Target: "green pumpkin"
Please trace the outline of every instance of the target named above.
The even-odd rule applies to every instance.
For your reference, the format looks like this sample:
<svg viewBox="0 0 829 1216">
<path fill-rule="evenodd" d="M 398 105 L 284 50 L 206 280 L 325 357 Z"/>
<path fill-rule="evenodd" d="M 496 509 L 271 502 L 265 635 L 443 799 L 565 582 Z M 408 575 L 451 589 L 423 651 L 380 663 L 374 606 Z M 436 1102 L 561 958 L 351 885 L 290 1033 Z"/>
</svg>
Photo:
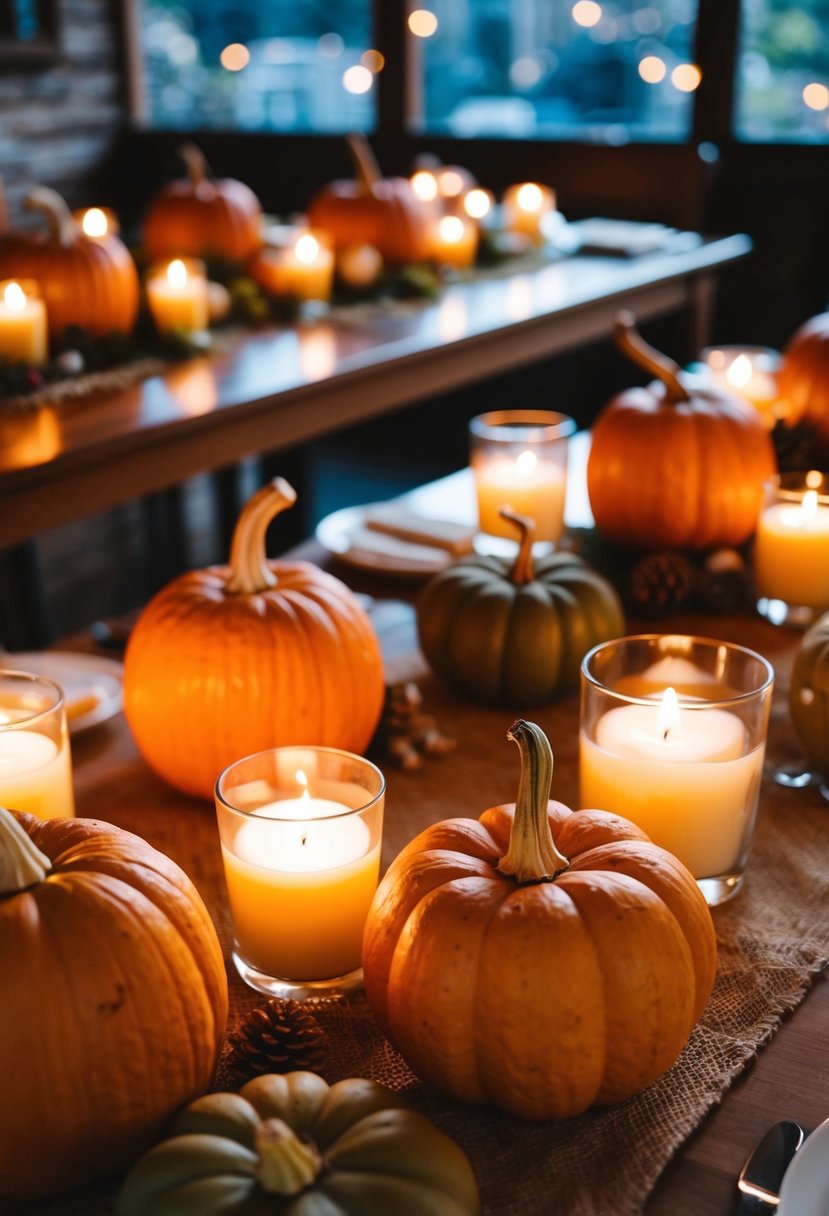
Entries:
<svg viewBox="0 0 829 1216">
<path fill-rule="evenodd" d="M 474 699 L 493 704 L 532 706 L 549 702 L 577 689 L 582 656 L 596 644 L 624 633 L 623 607 L 614 588 L 573 553 L 559 552 L 532 563 L 533 522 L 504 508 L 500 513 L 520 531 L 519 553 L 512 563 L 493 556 L 474 555 L 463 558 L 435 576 L 422 590 L 417 606 L 419 640 L 424 656 L 438 675 Z"/>
<path fill-rule="evenodd" d="M 127 1176 L 116 1208 L 117 1216 L 351 1216 L 477 1216 L 480 1210 L 476 1181 L 467 1158 L 458 1145 L 391 1090 L 373 1081 L 354 1078 L 330 1086 L 316 1074 L 298 1071 L 282 1075 L 265 1075 L 248 1082 L 239 1093 L 215 1093 L 194 1101 L 179 1115 L 168 1138 L 146 1153 Z"/>
<path fill-rule="evenodd" d="M 829 613 L 826 613 L 804 634 L 794 660 L 789 693 L 790 712 L 795 729 L 810 761 L 823 777 L 829 777 Z"/>
</svg>

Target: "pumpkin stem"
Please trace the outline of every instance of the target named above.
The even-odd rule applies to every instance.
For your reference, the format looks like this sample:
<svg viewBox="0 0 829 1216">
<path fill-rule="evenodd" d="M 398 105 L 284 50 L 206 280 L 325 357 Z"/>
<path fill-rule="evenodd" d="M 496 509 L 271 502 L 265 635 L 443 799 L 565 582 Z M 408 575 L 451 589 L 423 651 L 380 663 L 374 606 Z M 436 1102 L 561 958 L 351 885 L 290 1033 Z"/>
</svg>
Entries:
<svg viewBox="0 0 829 1216">
<path fill-rule="evenodd" d="M 533 519 L 515 512 L 510 507 L 501 507 L 498 512 L 504 520 L 514 525 L 519 531 L 519 550 L 514 564 L 509 574 L 510 581 L 516 585 L 524 585 L 532 581 L 534 576 L 534 570 L 532 554 L 532 547 L 536 524 Z"/>
<path fill-rule="evenodd" d="M 51 862 L 37 847 L 22 826 L 8 809 L 0 806 L 0 897 L 18 893 L 41 882 L 52 867 Z"/>
<path fill-rule="evenodd" d="M 320 1155 L 315 1145 L 306 1139 L 301 1139 L 286 1122 L 278 1118 L 270 1118 L 263 1121 L 256 1129 L 254 1135 L 254 1151 L 260 1156 L 256 1171 L 257 1179 L 264 1192 L 286 1196 L 294 1196 L 310 1185 L 318 1175 L 322 1164 Z"/>
<path fill-rule="evenodd" d="M 515 879 L 520 884 L 550 880 L 568 867 L 569 861 L 557 849 L 550 830 L 547 808 L 553 770 L 553 756 L 549 741 L 541 728 L 533 723 L 518 719 L 507 732 L 507 738 L 517 743 L 521 754 L 521 767 L 515 813 L 507 852 L 500 860 L 497 867 L 500 872 Z"/>
<path fill-rule="evenodd" d="M 34 188 L 26 195 L 23 205 L 29 210 L 37 211 L 44 215 L 49 226 L 51 239 L 63 248 L 71 247 L 79 235 L 80 229 L 65 201 L 57 191 L 47 187 L 39 186 Z"/>
<path fill-rule="evenodd" d="M 265 537 L 268 525 L 277 514 L 296 502 L 296 492 L 283 478 L 276 478 L 257 492 L 245 505 L 236 524 L 232 540 L 229 564 L 230 574 L 225 585 L 226 593 L 250 595 L 261 592 L 276 585 L 277 579 L 267 560 L 265 545 Z"/>
<path fill-rule="evenodd" d="M 614 322 L 614 339 L 617 347 L 635 363 L 649 373 L 656 376 L 666 388 L 666 401 L 670 404 L 676 404 L 690 400 L 690 396 L 680 379 L 680 368 L 678 364 L 646 342 L 639 333 L 636 327 L 634 318 L 630 312 L 624 310 L 617 312 Z"/>
<path fill-rule="evenodd" d="M 177 150 L 178 154 L 184 162 L 188 177 L 195 193 L 201 193 L 203 187 L 209 185 L 209 179 L 208 168 L 205 156 L 197 145 L 189 141 L 180 145 Z"/>
<path fill-rule="evenodd" d="M 367 140 L 362 134 L 356 133 L 346 135 L 346 140 L 353 162 L 355 178 L 361 187 L 368 192 L 382 180 L 382 174 L 373 152 Z"/>
</svg>

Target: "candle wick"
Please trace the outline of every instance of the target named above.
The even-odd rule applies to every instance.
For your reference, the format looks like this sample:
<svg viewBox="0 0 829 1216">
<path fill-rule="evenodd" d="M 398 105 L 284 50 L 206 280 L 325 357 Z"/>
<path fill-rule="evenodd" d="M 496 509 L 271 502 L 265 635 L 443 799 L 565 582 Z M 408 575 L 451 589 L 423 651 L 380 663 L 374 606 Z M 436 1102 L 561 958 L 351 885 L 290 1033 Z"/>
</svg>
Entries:
<svg viewBox="0 0 829 1216">
<path fill-rule="evenodd" d="M 663 741 L 667 741 L 669 733 L 670 733 L 670 728 L 665 728 L 662 735 Z"/>
<path fill-rule="evenodd" d="M 305 846 L 307 842 L 307 833 L 303 833 L 301 837 L 301 846 Z"/>
</svg>

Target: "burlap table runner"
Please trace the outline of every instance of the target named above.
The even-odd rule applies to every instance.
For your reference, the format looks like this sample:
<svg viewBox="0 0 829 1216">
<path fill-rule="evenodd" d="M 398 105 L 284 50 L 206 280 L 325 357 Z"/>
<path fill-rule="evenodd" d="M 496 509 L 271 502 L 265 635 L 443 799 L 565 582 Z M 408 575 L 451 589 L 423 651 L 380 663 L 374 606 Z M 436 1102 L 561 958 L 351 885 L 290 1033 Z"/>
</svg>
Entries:
<svg viewBox="0 0 829 1216">
<path fill-rule="evenodd" d="M 475 1167 L 487 1216 L 509 1213 L 581 1216 L 635 1216 L 668 1160 L 807 991 L 814 976 L 829 961 L 829 810 L 816 790 L 784 790 L 767 778 L 745 886 L 736 899 L 714 911 L 719 947 L 718 975 L 714 992 L 683 1053 L 667 1074 L 643 1093 L 613 1108 L 589 1111 L 576 1119 L 538 1124 L 447 1100 L 424 1087 L 380 1034 L 364 1002 L 329 1006 L 318 1010 L 330 1051 L 323 1075 L 330 1081 L 353 1075 L 373 1077 L 397 1089 L 463 1146 Z M 478 815 L 485 807 L 514 797 L 518 770 L 518 750 L 504 738 L 513 717 L 510 712 L 469 706 L 441 687 L 413 657 L 392 668 L 390 677 L 414 676 L 440 726 L 458 739 L 458 750 L 412 774 L 384 765 L 388 782 L 384 843 L 386 863 L 423 825 L 454 814 Z M 192 875 L 209 905 L 227 953 L 230 931 L 212 810 L 195 804 L 184 812 L 173 795 L 159 785 L 150 808 L 143 790 L 133 809 L 124 797 L 117 821 L 171 854 Z M 776 665 L 776 691 L 767 758 L 768 770 L 795 750 L 784 697 L 793 640 L 755 622 L 735 620 L 732 627 L 709 619 L 700 631 L 756 646 Z M 533 715 L 552 740 L 556 757 L 553 796 L 576 805 L 578 704 L 576 697 Z M 0 1213 L 46 1216 L 106 1216 L 113 1211 L 117 1187 L 105 1184 L 78 1195 L 32 1206 L 10 1205 Z M 245 987 L 229 964 L 231 999 L 230 1029 L 265 999 Z M 127 742 L 120 737 L 125 784 L 142 771 Z M 223 1057 L 215 1088 L 236 1088 L 240 1083 Z"/>
</svg>

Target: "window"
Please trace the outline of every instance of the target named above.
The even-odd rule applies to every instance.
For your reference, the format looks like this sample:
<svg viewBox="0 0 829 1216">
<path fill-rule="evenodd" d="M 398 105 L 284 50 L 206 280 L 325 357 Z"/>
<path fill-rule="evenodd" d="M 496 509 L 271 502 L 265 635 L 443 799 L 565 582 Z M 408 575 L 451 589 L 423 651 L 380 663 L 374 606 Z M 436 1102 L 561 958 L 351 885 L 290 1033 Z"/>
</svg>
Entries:
<svg viewBox="0 0 829 1216">
<path fill-rule="evenodd" d="M 141 0 L 140 11 L 143 63 L 144 111 L 151 127 L 271 130 L 285 132 L 342 132 L 354 129 L 369 131 L 375 127 L 374 76 L 382 67 L 382 59 L 371 46 L 371 0 L 317 0 L 312 4 L 271 0 Z"/>
<path fill-rule="evenodd" d="M 419 131 L 465 137 L 563 138 L 615 144 L 636 140 L 686 141 L 691 131 L 693 95 L 701 77 L 693 59 L 697 0 L 652 0 L 648 4 L 607 0 L 434 0 L 428 5 L 436 20 L 433 30 L 427 22 L 420 36 L 415 32 L 422 85 L 422 112 L 415 117 Z"/>
<path fill-rule="evenodd" d="M 741 12 L 741 33 L 738 59 L 736 129 L 738 137 L 748 141 L 808 143 L 829 141 L 829 0 L 803 0 L 795 6 L 788 0 L 743 0 Z"/>
</svg>

